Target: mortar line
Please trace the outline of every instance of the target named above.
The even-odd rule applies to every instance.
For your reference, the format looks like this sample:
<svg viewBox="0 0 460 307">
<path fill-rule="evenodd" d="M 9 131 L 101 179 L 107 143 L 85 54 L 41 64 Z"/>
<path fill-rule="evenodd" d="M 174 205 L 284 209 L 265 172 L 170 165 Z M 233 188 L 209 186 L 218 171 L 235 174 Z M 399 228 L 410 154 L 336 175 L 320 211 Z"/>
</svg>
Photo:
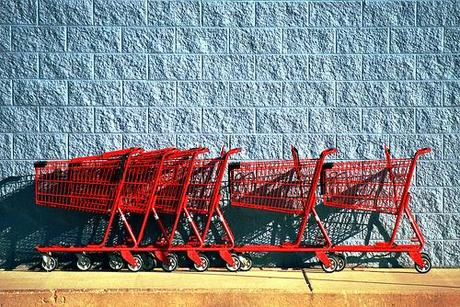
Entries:
<svg viewBox="0 0 460 307">
<path fill-rule="evenodd" d="M 94 55 L 92 54 L 101 55 L 147 55 L 176 56 L 191 56 L 205 55 L 217 57 L 236 55 L 243 57 L 249 57 L 255 55 L 262 55 L 267 57 L 294 56 L 305 56 L 328 57 L 357 57 L 365 55 L 366 56 L 379 57 L 379 56 L 404 58 L 408 58 L 415 55 L 418 56 L 442 56 L 447 57 L 456 56 L 460 56 L 460 52 L 452 52 L 448 53 L 432 52 L 423 53 L 419 52 L 391 53 L 392 54 L 381 53 L 377 54 L 368 52 L 343 52 L 339 53 L 329 52 L 320 53 L 306 52 L 271 52 L 263 53 L 244 52 L 232 53 L 228 52 L 210 53 L 202 53 L 171 52 L 153 53 L 147 51 L 125 52 L 102 52 L 81 51 L 77 52 L 73 52 L 70 54 L 79 55 Z M 31 55 L 41 52 L 50 55 L 56 55 L 69 54 L 69 52 L 63 51 L 4 51 L 3 54 L 16 54 Z M 122 30 L 120 28 L 116 30 Z"/>
<path fill-rule="evenodd" d="M 36 25 L 40 24 L 39 23 L 39 7 L 40 1 L 38 0 L 36 0 Z"/>
<path fill-rule="evenodd" d="M 145 0 L 145 25 L 148 26 L 148 0 Z"/>
<path fill-rule="evenodd" d="M 88 24 L 66 23 L 65 26 L 83 28 L 101 28 L 99 27 L 107 28 L 140 29 L 145 28 L 170 29 L 178 27 L 185 29 L 221 29 L 225 28 L 232 29 L 265 29 L 302 30 L 316 29 L 319 30 L 332 30 L 337 29 L 341 30 L 372 29 L 382 29 L 387 28 L 390 26 L 383 25 L 379 26 L 375 25 L 369 26 L 364 26 L 360 27 L 355 25 L 349 26 L 342 26 L 338 27 L 332 26 L 288 26 L 284 25 L 274 26 L 250 26 L 246 25 L 242 26 L 229 25 L 221 26 L 207 26 L 185 25 L 176 26 L 166 25 L 168 26 L 160 25 L 156 26 L 148 25 L 149 26 L 143 25 L 103 24 Z M 413 29 L 417 28 L 424 29 L 446 27 L 444 28 L 455 29 L 459 27 L 452 25 L 439 26 L 441 25 L 425 26 L 419 26 L 417 27 L 412 25 L 408 26 L 394 25 L 390 29 Z M 25 28 L 36 27 L 36 25 L 28 23 L 9 23 L 5 22 L 0 25 L 4 26 L 25 27 Z M 64 26 L 63 24 L 41 24 L 38 26 L 49 28 L 59 28 Z M 173 0 L 166 0 L 169 1 Z"/>
<path fill-rule="evenodd" d="M 69 142 L 70 144 L 69 137 L 70 139 L 69 133 L 66 133 L 66 158 L 69 159 L 70 155 L 70 147 Z"/>
<path fill-rule="evenodd" d="M 149 80 L 150 75 L 149 66 L 149 60 L 150 56 L 148 55 L 147 54 L 145 59 L 146 61 L 146 80 Z"/>
<path fill-rule="evenodd" d="M 203 25 L 203 4 L 201 0 L 199 2 L 199 27 L 202 27 Z"/>
<path fill-rule="evenodd" d="M 69 84 L 70 82 L 66 80 L 65 82 L 66 86 L 66 102 L 65 104 L 66 106 L 70 105 L 69 102 Z"/>
<path fill-rule="evenodd" d="M 254 13 L 254 17 L 253 22 L 255 28 L 257 25 L 257 4 L 259 3 L 255 2 L 253 4 Z"/>
<path fill-rule="evenodd" d="M 122 53 L 123 49 L 123 43 L 124 29 L 122 29 L 121 27 L 117 30 L 119 30 L 119 42 L 118 49 L 119 53 Z"/>
<path fill-rule="evenodd" d="M 443 54 L 446 48 L 445 47 L 445 43 L 446 39 L 445 38 L 445 27 L 442 27 L 441 30 L 441 44 L 440 49 L 441 47 L 441 52 L 439 53 Z"/>
<path fill-rule="evenodd" d="M 11 26 L 9 26 L 9 48 L 8 48 L 9 50 L 8 51 L 12 52 L 12 43 L 13 27 Z"/>
<path fill-rule="evenodd" d="M 311 293 L 312 291 L 313 293 L 313 288 L 311 283 L 307 275 L 306 270 L 306 269 L 302 268 L 304 269 L 301 269 L 302 274 L 304 278 L 304 280 L 308 287 Z"/>
<path fill-rule="evenodd" d="M 9 92 L 10 96 L 11 106 L 14 106 L 15 104 L 14 93 L 13 95 L 14 89 L 14 82 L 13 80 L 9 80 L 10 88 L 10 94 Z"/>
<path fill-rule="evenodd" d="M 337 43 L 338 39 L 337 38 L 338 34 L 338 30 L 336 29 L 334 29 L 333 32 L 333 44 L 334 46 L 333 53 L 337 54 L 338 52 L 337 53 L 338 48 Z"/>
<path fill-rule="evenodd" d="M 178 80 L 179 83 L 192 82 L 220 82 L 231 81 L 237 83 L 286 83 L 284 82 L 293 83 L 329 83 L 331 84 L 335 81 L 339 81 L 342 83 L 387 83 L 389 82 L 396 83 L 439 83 L 458 82 L 458 80 L 452 79 L 420 79 L 416 80 L 412 79 L 371 79 L 357 80 L 348 79 L 344 80 L 324 79 L 310 79 L 306 78 L 304 79 L 294 79 L 296 80 L 280 79 L 266 80 L 262 79 L 258 80 L 248 79 L 231 80 L 229 79 L 184 79 Z M 93 79 L 91 78 L 83 78 L 79 79 L 73 78 L 52 78 L 37 77 L 33 78 L 21 78 L 20 81 L 62 81 L 83 82 L 87 81 L 102 82 L 114 82 L 118 79 L 98 78 Z M 132 81 L 143 82 L 154 81 L 160 83 L 168 83 L 172 82 L 176 79 L 136 79 L 124 78 L 123 81 Z M 11 78 L 0 78 L 0 81 L 11 81 Z M 37 66 L 39 63 L 39 54 L 37 54 Z M 440 106 L 433 106 L 433 108 L 440 108 Z M 44 53 L 40 54 L 44 56 Z M 453 105 L 448 107 L 454 107 Z"/>
<path fill-rule="evenodd" d="M 14 158 L 14 141 L 15 137 L 13 133 L 11 133 L 10 135 L 9 133 L 11 140 L 11 145 L 10 156 L 10 160 L 13 160 Z"/>
<path fill-rule="evenodd" d="M 93 26 L 95 22 L 94 13 L 95 9 L 94 11 L 95 6 L 94 1 L 96 0 L 92 0 L 91 7 L 92 12 L 91 13 L 91 23 Z"/>
</svg>

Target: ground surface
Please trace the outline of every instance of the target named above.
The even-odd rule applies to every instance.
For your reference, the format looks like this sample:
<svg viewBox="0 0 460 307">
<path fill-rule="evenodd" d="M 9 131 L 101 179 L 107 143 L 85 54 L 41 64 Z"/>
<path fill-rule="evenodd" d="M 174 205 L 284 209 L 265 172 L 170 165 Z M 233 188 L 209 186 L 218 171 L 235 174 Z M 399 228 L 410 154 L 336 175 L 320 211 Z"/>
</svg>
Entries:
<svg viewBox="0 0 460 307">
<path fill-rule="evenodd" d="M 419 274 L 409 269 L 349 269 L 331 274 L 326 274 L 319 270 L 266 270 L 254 269 L 248 272 L 231 273 L 217 270 L 200 273 L 183 270 L 172 273 L 154 272 L 131 273 L 127 272 L 72 272 L 56 271 L 49 273 L 42 272 L 8 271 L 0 272 L 0 304 L 6 306 L 15 305 L 19 306 L 43 304 L 63 304 L 84 306 L 95 305 L 133 306 L 137 305 L 222 306 L 266 306 L 305 305 L 366 306 L 425 306 L 429 305 L 444 306 L 460 306 L 460 270 L 450 269 L 434 269 L 427 274 Z"/>
</svg>

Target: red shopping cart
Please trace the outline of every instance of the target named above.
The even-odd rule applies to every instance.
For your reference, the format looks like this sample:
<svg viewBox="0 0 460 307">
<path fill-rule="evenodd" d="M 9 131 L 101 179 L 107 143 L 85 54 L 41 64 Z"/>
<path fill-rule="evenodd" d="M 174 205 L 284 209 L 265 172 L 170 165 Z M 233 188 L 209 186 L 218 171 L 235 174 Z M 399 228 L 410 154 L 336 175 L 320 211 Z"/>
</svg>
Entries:
<svg viewBox="0 0 460 307">
<path fill-rule="evenodd" d="M 331 247 L 331 252 L 341 253 L 346 252 L 407 252 L 415 263 L 415 267 L 418 272 L 425 273 L 431 269 L 431 259 L 427 254 L 422 252 L 425 242 L 423 235 L 409 207 L 410 195 L 409 191 L 418 158 L 422 155 L 431 152 L 430 148 L 418 149 L 413 158 L 391 158 L 389 149 L 385 149 L 386 159 L 380 160 L 336 162 L 325 165 L 322 176 L 322 196 L 324 205 L 349 210 L 356 210 L 382 213 L 396 216 L 390 240 L 370 245 L 339 245 Z M 415 236 L 412 240 L 418 243 L 408 244 L 396 244 L 396 238 L 404 214 L 407 217 Z M 338 269 L 342 269 L 345 265 L 345 257 L 339 254 L 341 259 Z"/>
<path fill-rule="evenodd" d="M 85 253 L 100 252 L 114 252 L 119 250 L 109 244 L 109 236 L 114 225 L 114 221 L 117 213 L 121 219 L 128 233 L 128 240 L 136 247 L 143 234 L 135 235 L 126 215 L 128 213 L 144 213 L 147 209 L 148 202 L 156 186 L 164 157 L 175 150 L 170 148 L 148 152 L 138 148 L 130 148 L 130 149 L 108 152 L 101 155 L 77 158 L 69 160 L 39 162 L 35 163 L 35 198 L 38 205 L 86 212 L 88 213 L 109 215 L 109 219 L 101 242 L 82 246 L 38 246 L 37 250 L 43 255 L 42 267 L 49 272 L 57 267 L 57 258 L 51 256 L 51 253 L 79 253 L 77 259 L 77 267 L 82 270 L 88 270 L 91 266 L 91 260 Z M 125 251 L 121 251 L 122 256 L 127 260 L 133 270 L 137 268 L 135 258 Z"/>
<path fill-rule="evenodd" d="M 243 270 L 249 270 L 253 263 L 247 253 L 254 252 L 314 252 L 326 270 L 334 266 L 333 259 L 329 259 L 326 253 L 328 249 L 332 244 L 328 235 L 315 209 L 317 188 L 320 178 L 321 170 L 326 157 L 336 152 L 336 149 L 328 149 L 323 151 L 318 159 L 299 159 L 296 148 L 292 147 L 293 160 L 284 160 L 253 162 L 242 162 L 231 166 L 229 173 L 231 205 L 236 206 L 282 213 L 300 216 L 301 220 L 300 225 L 297 231 L 297 236 L 294 242 L 285 242 L 279 245 L 259 244 L 249 244 L 234 247 L 234 252 L 243 253 L 240 258 L 244 264 Z M 308 245 L 302 243 L 309 216 L 313 216 L 323 237 L 317 239 L 315 245 Z"/>
<path fill-rule="evenodd" d="M 194 217 L 198 216 L 202 217 L 201 229 L 199 229 L 200 236 L 192 235 L 186 245 L 181 247 L 176 247 L 176 250 L 186 249 L 188 258 L 192 260 L 194 268 L 198 271 L 204 271 L 208 269 L 210 265 L 209 258 L 201 252 L 218 252 L 220 256 L 226 263 L 227 268 L 231 271 L 234 271 L 236 266 L 235 260 L 239 260 L 228 251 L 234 246 L 234 236 L 220 208 L 222 183 L 229 157 L 241 151 L 238 147 L 225 152 L 223 147 L 220 157 L 214 158 L 197 159 L 194 164 L 187 193 L 187 202 L 184 211 L 187 216 Z M 208 241 L 210 228 L 214 217 L 219 221 L 222 228 L 222 233 L 220 238 L 222 242 L 216 242 L 217 238 L 213 238 L 213 241 Z M 174 269 L 173 267 L 168 267 L 168 271 Z"/>
<path fill-rule="evenodd" d="M 239 149 L 233 149 L 226 152 L 222 151 L 221 156 L 217 158 L 199 158 L 199 155 L 207 152 L 207 148 L 198 148 L 184 151 L 177 151 L 167 155 L 161 167 L 161 175 L 155 191 L 149 200 L 149 208 L 146 214 L 152 212 L 162 234 L 153 245 L 138 246 L 127 249 L 124 253 L 135 253 L 133 257 L 138 258 L 140 251 L 149 256 L 149 263 L 155 263 L 159 260 L 164 271 L 170 272 L 175 270 L 178 266 L 178 252 L 185 252 L 188 258 L 193 261 L 193 265 L 197 271 L 204 271 L 209 267 L 210 261 L 204 252 L 217 252 L 226 263 L 230 271 L 235 267 L 235 258 L 228 250 L 234 246 L 234 237 L 219 207 L 221 196 L 221 186 L 227 163 L 230 156 L 240 151 Z M 216 215 L 223 229 L 222 243 L 207 242 L 208 235 L 212 220 Z M 184 228 L 189 225 L 188 238 L 182 230 L 184 242 L 175 241 L 178 227 Z M 164 215 L 173 216 L 172 225 L 166 225 Z M 141 237 L 146 224 L 147 216 L 145 216 L 141 231 Z M 202 217 L 201 223 L 197 223 L 197 216 Z M 147 257 L 144 256 L 144 266 Z"/>
</svg>

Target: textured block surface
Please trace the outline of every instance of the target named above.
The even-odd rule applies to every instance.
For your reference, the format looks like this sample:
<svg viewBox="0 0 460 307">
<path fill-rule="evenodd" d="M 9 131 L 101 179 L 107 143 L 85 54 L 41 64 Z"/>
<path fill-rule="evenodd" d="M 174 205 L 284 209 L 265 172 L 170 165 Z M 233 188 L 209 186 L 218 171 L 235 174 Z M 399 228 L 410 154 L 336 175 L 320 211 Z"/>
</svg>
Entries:
<svg viewBox="0 0 460 307">
<path fill-rule="evenodd" d="M 193 80 L 198 79 L 201 75 L 201 61 L 200 57 L 195 55 L 189 56 L 173 55 L 163 56 L 151 55 L 148 59 L 148 63 L 149 79 L 156 80 Z"/>
<path fill-rule="evenodd" d="M 120 28 L 112 27 L 96 27 L 92 28 L 86 27 L 69 27 L 67 31 L 68 51 L 75 52 L 118 52 L 120 49 L 120 32 Z"/>
<path fill-rule="evenodd" d="M 49 106 L 53 105 L 58 106 L 67 104 L 67 86 L 65 81 L 53 81 L 25 80 L 21 80 L 19 81 L 14 81 L 13 86 L 13 96 L 14 104 L 28 106 L 36 105 Z"/>
<path fill-rule="evenodd" d="M 94 109 L 90 108 L 72 107 L 68 107 L 64 108 L 43 108 L 41 111 L 40 123 L 42 132 L 93 132 L 94 116 Z"/>
<path fill-rule="evenodd" d="M 65 54 L 49 53 L 49 54 L 40 54 L 40 77 L 47 79 L 90 79 L 92 74 L 93 66 L 93 56 L 88 54 Z"/>
<path fill-rule="evenodd" d="M 146 52 L 153 53 L 169 53 L 173 52 L 174 46 L 174 30 L 172 29 L 139 28 L 124 28 L 122 33 L 123 41 L 122 40 L 123 48 L 122 47 L 123 52 L 138 53 Z"/>
<path fill-rule="evenodd" d="M 147 132 L 147 117 L 148 113 L 146 108 L 95 108 L 95 131 L 98 132 L 112 133 L 121 132 Z"/>
<path fill-rule="evenodd" d="M 152 26 L 200 26 L 200 5 L 199 1 L 148 1 L 148 24 Z"/>
<path fill-rule="evenodd" d="M 363 26 L 411 26 L 415 24 L 415 3 L 412 1 L 403 1 L 396 0 L 392 1 L 365 1 L 363 4 Z"/>
<path fill-rule="evenodd" d="M 85 106 L 117 106 L 121 105 L 122 93 L 122 83 L 119 81 L 70 81 L 68 84 L 68 105 Z"/>
<path fill-rule="evenodd" d="M 94 13 L 94 23 L 98 25 L 111 25 L 134 26 L 146 25 L 146 8 L 144 0 L 93 0 Z"/>
<path fill-rule="evenodd" d="M 177 35 L 177 52 L 180 53 L 210 54 L 217 53 L 225 53 L 227 50 L 227 29 L 212 28 L 208 29 L 184 28 L 186 29 L 179 29 Z"/>
<path fill-rule="evenodd" d="M 343 29 L 339 29 L 337 32 L 337 51 L 340 53 L 386 53 L 388 49 L 388 30 L 384 28 L 367 28 L 363 29 L 351 28 L 347 28 Z"/>
<path fill-rule="evenodd" d="M 145 79 L 147 75 L 146 56 L 138 54 L 132 55 L 96 55 L 94 59 L 94 75 L 96 79 Z"/>
<path fill-rule="evenodd" d="M 309 5 L 308 3 L 296 2 L 256 2 L 255 7 L 257 13 L 255 17 L 255 22 L 257 27 L 303 27 L 308 25 Z"/>
<path fill-rule="evenodd" d="M 12 39 L 11 37 L 12 45 L 12 51 L 25 52 L 31 52 L 35 51 L 42 52 L 59 52 L 65 51 L 65 27 L 12 27 Z"/>
<path fill-rule="evenodd" d="M 40 0 L 40 12 L 38 20 L 40 24 L 55 25 L 91 25 L 93 20 L 92 16 L 93 10 L 93 0 L 81 0 L 77 1 L 73 0 Z"/>
<path fill-rule="evenodd" d="M 384 159 L 383 144 L 390 145 L 393 157 L 412 157 L 417 148 L 431 147 L 434 151 L 422 157 L 415 175 L 410 206 L 416 213 L 428 238 L 426 250 L 432 254 L 437 266 L 460 266 L 459 253 L 460 175 L 460 1 L 450 0 L 309 0 L 305 1 L 217 0 L 2 0 L 0 7 L 0 179 L 32 173 L 34 160 L 57 159 L 96 154 L 108 150 L 136 146 L 152 149 L 164 146 L 190 147 L 208 146 L 212 156 L 220 153 L 221 147 L 242 147 L 242 153 L 234 159 L 291 159 L 291 144 L 298 148 L 301 157 L 317 157 L 325 147 L 337 147 L 339 152 L 326 160 Z M 374 241 L 382 238 L 383 228 L 391 228 L 392 219 L 365 213 L 336 214 L 318 204 L 320 216 L 333 223 L 336 215 L 344 222 L 356 221 L 359 225 L 345 235 L 334 228 L 333 238 L 352 242 L 370 238 Z M 239 228 L 245 238 L 257 237 L 260 242 L 278 242 L 293 238 L 295 219 L 262 214 L 253 219 L 252 211 L 239 210 L 234 217 L 250 216 L 251 226 Z M 268 264 L 300 266 L 298 255 L 290 257 L 267 256 L 263 261 Z M 25 196 L 0 198 L 0 207 L 14 207 L 10 200 L 28 198 L 33 203 L 33 192 Z M 0 242 L 10 240 L 10 230 L 0 228 Z M 412 265 L 406 254 L 392 262 Z M 410 236 L 410 228 L 405 225 L 401 233 Z M 0 270 L 4 262 L 0 252 Z"/>
</svg>

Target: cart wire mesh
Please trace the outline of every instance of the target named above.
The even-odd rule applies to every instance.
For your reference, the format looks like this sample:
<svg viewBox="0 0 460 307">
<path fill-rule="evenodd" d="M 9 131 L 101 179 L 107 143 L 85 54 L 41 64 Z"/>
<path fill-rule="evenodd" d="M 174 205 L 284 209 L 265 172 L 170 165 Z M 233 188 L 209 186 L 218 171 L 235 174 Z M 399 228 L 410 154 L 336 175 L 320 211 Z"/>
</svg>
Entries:
<svg viewBox="0 0 460 307">
<path fill-rule="evenodd" d="M 402 203 L 406 183 L 410 179 L 408 175 L 410 170 L 412 159 L 391 159 L 391 163 L 387 160 L 354 161 L 350 162 L 337 162 L 326 164 L 323 169 L 321 183 L 324 205 L 334 207 L 348 209 L 369 211 L 392 214 L 397 214 L 399 208 Z"/>
<path fill-rule="evenodd" d="M 312 187 L 312 181 L 317 163 L 317 159 L 302 159 L 299 164 L 289 160 L 249 162 L 234 163 L 229 166 L 229 181 L 231 205 L 236 206 L 292 214 L 302 214 L 307 205 L 309 192 Z"/>
<path fill-rule="evenodd" d="M 35 199 L 37 205 L 87 212 L 104 214 L 109 213 L 115 202 L 116 194 L 120 179 L 122 178 L 125 160 L 125 156 L 114 156 L 107 158 L 98 158 L 90 157 L 86 160 L 82 159 L 41 162 L 35 163 Z"/>
</svg>

